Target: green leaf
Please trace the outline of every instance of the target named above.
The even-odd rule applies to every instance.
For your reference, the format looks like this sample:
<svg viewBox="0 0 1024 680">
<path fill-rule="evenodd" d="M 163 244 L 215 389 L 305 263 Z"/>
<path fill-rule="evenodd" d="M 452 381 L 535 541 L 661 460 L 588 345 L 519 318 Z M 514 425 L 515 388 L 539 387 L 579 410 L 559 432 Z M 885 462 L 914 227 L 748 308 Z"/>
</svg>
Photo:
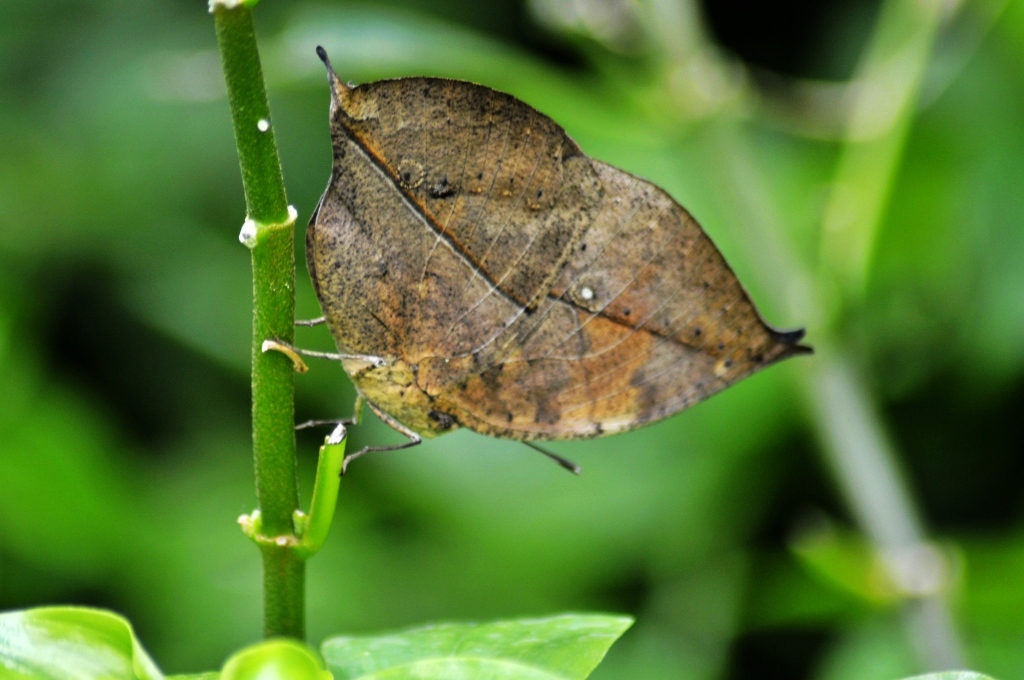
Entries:
<svg viewBox="0 0 1024 680">
<path fill-rule="evenodd" d="M 859 534 L 827 523 L 804 532 L 796 538 L 791 546 L 795 554 L 806 567 L 825 582 L 876 607 L 883 607 L 899 601 L 900 594 L 896 585 L 892 581 L 873 547 Z"/>
<path fill-rule="evenodd" d="M 108 680 L 162 680 L 163 676 L 143 649 L 129 623 L 121 617 L 105 611 L 73 607 L 50 607 L 0 614 L 0 673 L 6 680 L 91 680 L 97 678 Z"/>
<path fill-rule="evenodd" d="M 249 647 L 233 655 L 225 664 L 220 676 L 221 680 L 303 680 L 331 680 L 331 674 L 323 669 L 323 664 L 314 651 L 300 642 L 283 639 L 276 639 L 263 642 Z"/>
<path fill-rule="evenodd" d="M 967 671 L 950 671 L 939 673 L 915 676 L 912 678 L 907 678 L 904 680 L 993 680 L 989 676 Z"/>
<path fill-rule="evenodd" d="M 164 676 L 142 648 L 131 626 L 124 618 L 106 611 L 73 607 L 50 607 L 0 614 L 0 677 L 7 680 L 164 680 Z M 332 676 L 315 651 L 303 644 L 292 640 L 270 640 L 245 648 L 228 659 L 220 673 L 214 672 L 169 676 L 167 680 L 330 680 Z"/>
<path fill-rule="evenodd" d="M 378 637 L 336 637 L 323 642 L 322 650 L 328 665 L 338 680 L 425 680 L 430 678 L 488 680 L 583 680 L 598 665 L 611 645 L 634 621 L 629 617 L 600 615 L 566 614 L 542 619 L 525 619 L 477 624 L 438 624 Z"/>
</svg>

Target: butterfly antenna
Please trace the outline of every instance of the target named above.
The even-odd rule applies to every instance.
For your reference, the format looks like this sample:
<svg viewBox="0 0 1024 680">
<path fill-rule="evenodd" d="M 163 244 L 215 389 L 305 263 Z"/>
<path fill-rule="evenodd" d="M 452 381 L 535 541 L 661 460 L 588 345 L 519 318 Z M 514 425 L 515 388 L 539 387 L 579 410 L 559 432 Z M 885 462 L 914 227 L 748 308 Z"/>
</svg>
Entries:
<svg viewBox="0 0 1024 680">
<path fill-rule="evenodd" d="M 324 64 L 328 73 L 328 79 L 331 86 L 332 94 L 332 98 L 337 98 L 347 93 L 350 88 L 339 79 L 331 63 L 326 51 L 323 47 L 318 45 L 316 48 L 316 54 Z"/>
<path fill-rule="evenodd" d="M 322 46 L 318 45 L 315 49 L 317 55 L 328 69 L 333 70 L 328 56 L 326 50 Z"/>
<path fill-rule="evenodd" d="M 580 475 L 581 469 L 578 465 L 563 457 L 528 441 L 522 441 L 521 443 L 540 453 L 559 464 L 560 466 L 576 475 Z"/>
</svg>

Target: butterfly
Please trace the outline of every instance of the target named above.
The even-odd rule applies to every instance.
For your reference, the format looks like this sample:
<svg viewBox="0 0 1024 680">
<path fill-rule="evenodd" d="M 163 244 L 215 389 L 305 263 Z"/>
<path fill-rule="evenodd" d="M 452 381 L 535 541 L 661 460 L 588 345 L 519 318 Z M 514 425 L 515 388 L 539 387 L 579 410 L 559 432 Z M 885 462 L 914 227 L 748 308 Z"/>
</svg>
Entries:
<svg viewBox="0 0 1024 680">
<path fill-rule="evenodd" d="M 486 435 L 527 442 L 592 438 L 630 430 L 672 415 L 785 358 L 812 351 L 801 343 L 803 330 L 782 332 L 767 325 L 717 248 L 688 211 L 658 186 L 590 157 L 553 120 L 514 97 L 471 83 L 434 78 L 403 78 L 350 86 L 340 81 L 321 47 L 331 89 L 330 119 L 334 170 L 306 231 L 306 261 L 326 322 L 359 395 L 382 420 L 407 437 L 406 444 L 357 451 L 403 448 L 463 426 Z M 548 453 L 572 470 L 572 463 Z"/>
</svg>

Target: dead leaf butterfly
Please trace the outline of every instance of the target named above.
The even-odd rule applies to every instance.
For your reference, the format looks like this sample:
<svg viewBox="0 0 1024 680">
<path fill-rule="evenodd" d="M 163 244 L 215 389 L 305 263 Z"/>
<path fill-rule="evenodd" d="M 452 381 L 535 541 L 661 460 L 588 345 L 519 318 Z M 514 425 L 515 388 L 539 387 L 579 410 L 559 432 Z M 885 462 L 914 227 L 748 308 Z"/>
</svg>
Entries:
<svg viewBox="0 0 1024 680">
<path fill-rule="evenodd" d="M 415 443 L 462 426 L 487 435 L 524 441 L 579 439 L 618 433 L 671 416 L 767 366 L 810 349 L 798 343 L 804 331 L 779 332 L 765 323 L 717 248 L 684 208 L 657 186 L 586 155 L 557 123 L 514 97 L 475 84 L 435 78 L 406 78 L 349 86 L 338 79 L 321 47 L 317 51 L 327 66 L 332 93 L 330 113 L 334 163 L 330 181 L 308 226 L 306 259 L 324 316 L 357 390 L 379 416 Z"/>
</svg>

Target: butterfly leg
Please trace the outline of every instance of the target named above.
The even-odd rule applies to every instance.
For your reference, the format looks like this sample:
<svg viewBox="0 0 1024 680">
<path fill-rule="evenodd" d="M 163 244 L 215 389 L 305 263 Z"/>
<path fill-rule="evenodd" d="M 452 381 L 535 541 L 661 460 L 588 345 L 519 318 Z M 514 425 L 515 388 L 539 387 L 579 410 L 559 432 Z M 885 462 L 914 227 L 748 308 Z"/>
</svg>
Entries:
<svg viewBox="0 0 1024 680">
<path fill-rule="evenodd" d="M 547 450 L 529 441 L 522 441 L 521 443 L 551 459 L 565 469 L 577 475 L 581 474 L 581 468 L 570 460 Z"/>
<path fill-rule="evenodd" d="M 420 444 L 422 440 L 418 434 L 406 427 L 390 416 L 376 408 L 372 403 L 366 402 L 372 411 L 386 424 L 398 432 L 406 437 L 408 441 L 401 444 L 382 446 L 365 446 L 361 449 L 353 453 L 346 456 L 343 463 L 341 474 L 345 474 L 348 464 L 353 460 L 366 454 L 371 452 L 399 450 L 412 447 Z"/>
<path fill-rule="evenodd" d="M 314 327 L 326 323 L 326 318 L 323 316 L 312 319 L 304 320 L 295 320 L 295 326 Z"/>
<path fill-rule="evenodd" d="M 297 371 L 301 373 L 308 370 L 298 355 L 339 361 L 346 360 L 357 360 L 364 361 L 378 367 L 383 367 L 386 363 L 382 357 L 371 355 L 322 352 L 298 348 L 278 340 L 265 340 L 262 345 L 262 351 L 278 351 L 292 359 Z"/>
<path fill-rule="evenodd" d="M 357 393 L 352 416 L 346 419 L 309 420 L 295 426 L 295 430 L 299 430 L 314 427 L 339 424 L 347 426 L 358 424 L 363 404 L 365 400 L 362 395 Z"/>
</svg>

